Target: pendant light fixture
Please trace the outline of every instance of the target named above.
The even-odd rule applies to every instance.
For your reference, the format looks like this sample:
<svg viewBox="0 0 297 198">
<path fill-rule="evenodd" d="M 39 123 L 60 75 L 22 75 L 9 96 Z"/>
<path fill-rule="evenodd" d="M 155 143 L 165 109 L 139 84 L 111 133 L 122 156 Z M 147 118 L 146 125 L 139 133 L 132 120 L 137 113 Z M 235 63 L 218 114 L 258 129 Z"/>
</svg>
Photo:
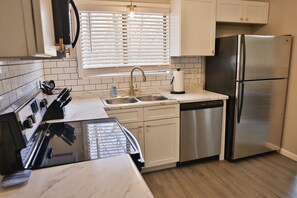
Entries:
<svg viewBox="0 0 297 198">
<path fill-rule="evenodd" d="M 134 10 L 136 7 L 136 5 L 133 5 L 133 4 L 132 0 L 131 1 L 130 5 L 126 6 L 129 8 L 129 17 L 132 18 L 134 17 Z"/>
</svg>

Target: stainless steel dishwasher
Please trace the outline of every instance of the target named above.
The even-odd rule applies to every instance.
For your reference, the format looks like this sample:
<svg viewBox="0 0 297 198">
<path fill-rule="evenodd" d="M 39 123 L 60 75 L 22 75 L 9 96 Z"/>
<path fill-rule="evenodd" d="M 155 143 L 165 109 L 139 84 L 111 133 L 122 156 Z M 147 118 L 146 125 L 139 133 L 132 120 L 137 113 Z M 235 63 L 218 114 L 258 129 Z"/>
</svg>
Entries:
<svg viewBox="0 0 297 198">
<path fill-rule="evenodd" d="M 215 156 L 220 154 L 221 136 L 222 126 L 223 100 L 215 100 L 217 101 L 212 101 L 189 103 L 184 103 L 180 105 L 181 113 L 180 150 L 180 163 L 208 157 Z"/>
</svg>

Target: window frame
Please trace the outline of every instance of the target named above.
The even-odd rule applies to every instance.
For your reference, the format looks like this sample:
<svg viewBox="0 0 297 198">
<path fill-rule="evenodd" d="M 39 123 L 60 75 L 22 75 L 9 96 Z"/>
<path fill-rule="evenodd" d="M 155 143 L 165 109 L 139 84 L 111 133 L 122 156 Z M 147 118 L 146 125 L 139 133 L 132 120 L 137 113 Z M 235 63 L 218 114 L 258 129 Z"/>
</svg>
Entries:
<svg viewBox="0 0 297 198">
<path fill-rule="evenodd" d="M 82 59 L 81 41 L 79 36 L 79 38 L 76 49 L 76 53 L 78 65 L 78 71 L 79 77 L 102 76 L 106 75 L 111 76 L 116 76 L 121 75 L 126 76 L 131 69 L 135 66 L 139 66 L 140 65 L 128 66 L 113 67 L 101 68 L 91 68 L 89 69 L 83 68 Z M 86 11 L 92 11 L 97 12 L 95 11 L 116 12 L 124 12 L 128 13 L 129 11 L 127 6 L 131 2 L 118 2 L 114 1 L 112 2 L 89 0 L 90 1 L 82 1 L 76 5 L 81 12 Z M 143 3 L 140 3 L 134 2 L 136 3 L 132 3 L 136 6 L 135 12 L 144 13 L 160 13 L 169 14 L 170 8 L 170 4 Z M 161 65 L 143 66 L 142 68 L 144 71 L 151 72 L 155 74 L 159 73 L 162 74 L 170 72 L 170 63 L 169 61 L 168 65 Z M 170 23 L 168 20 L 168 27 Z M 170 61 L 170 55 L 168 60 Z M 168 41 L 169 43 L 169 38 Z"/>
</svg>

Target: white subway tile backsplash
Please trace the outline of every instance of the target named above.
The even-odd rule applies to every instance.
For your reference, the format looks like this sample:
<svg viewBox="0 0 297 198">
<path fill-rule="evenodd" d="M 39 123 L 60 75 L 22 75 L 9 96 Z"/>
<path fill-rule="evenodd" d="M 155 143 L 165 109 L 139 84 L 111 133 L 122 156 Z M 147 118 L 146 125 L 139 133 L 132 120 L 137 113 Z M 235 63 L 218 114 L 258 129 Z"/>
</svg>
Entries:
<svg viewBox="0 0 297 198">
<path fill-rule="evenodd" d="M 58 75 L 57 74 L 54 74 L 50 75 L 45 75 L 45 79 L 48 80 L 55 80 L 53 81 L 58 80 Z"/>
<path fill-rule="evenodd" d="M 65 80 L 65 84 L 68 86 L 78 85 L 76 84 L 78 84 L 77 80 Z"/>
<path fill-rule="evenodd" d="M 102 83 L 112 83 L 113 82 L 113 78 L 111 77 L 102 77 Z"/>
<path fill-rule="evenodd" d="M 198 84 L 198 79 L 190 79 L 190 84 Z"/>
<path fill-rule="evenodd" d="M 158 75 L 157 78 L 157 80 L 166 80 L 166 76 L 164 75 Z"/>
<path fill-rule="evenodd" d="M 77 92 L 85 90 L 82 88 L 85 88 L 81 85 L 79 86 L 72 86 L 72 91 Z"/>
<path fill-rule="evenodd" d="M 2 95 L 4 93 L 2 83 L 2 81 L 0 81 L 0 95 Z"/>
<path fill-rule="evenodd" d="M 81 79 L 78 79 L 78 85 L 86 85 L 90 84 L 89 78 L 85 78 Z"/>
<path fill-rule="evenodd" d="M 9 92 L 8 96 L 9 94 L 9 99 L 10 103 L 12 103 L 16 102 L 18 98 L 17 97 L 17 93 L 14 91 L 13 91 Z"/>
<path fill-rule="evenodd" d="M 9 93 L 7 93 L 0 96 L 0 104 L 1 110 L 5 108 L 11 104 L 9 98 Z"/>
<path fill-rule="evenodd" d="M 77 61 L 70 61 L 70 67 L 77 67 Z"/>
<path fill-rule="evenodd" d="M 27 61 L 12 59 L 11 60 L 5 61 L 0 61 L 0 111 L 16 101 L 18 99 L 22 97 L 33 89 L 38 86 L 38 81 L 43 79 L 44 72 L 43 69 L 43 61 L 39 61 L 25 60 Z"/>
<path fill-rule="evenodd" d="M 188 57 L 181 57 L 181 63 L 189 63 L 190 62 L 190 58 Z"/>
<path fill-rule="evenodd" d="M 59 87 L 65 87 L 66 85 L 64 80 L 56 80 L 55 83 L 56 86 Z"/>
<path fill-rule="evenodd" d="M 11 81 L 11 79 L 6 79 L 2 81 L 3 89 L 4 93 L 7 93 L 12 90 Z"/>
<path fill-rule="evenodd" d="M 68 67 L 70 68 L 64 68 L 64 72 L 68 74 L 69 72 L 69 74 L 73 74 L 77 73 L 77 68 L 73 67 Z"/>
<path fill-rule="evenodd" d="M 70 66 L 69 61 L 61 61 L 57 62 L 57 67 L 69 67 Z"/>
<path fill-rule="evenodd" d="M 61 80 L 70 80 L 70 74 L 58 74 L 58 79 Z"/>
<path fill-rule="evenodd" d="M 152 81 L 156 80 L 156 75 L 147 75 L 146 78 L 147 81 Z"/>
<path fill-rule="evenodd" d="M 87 91 L 95 90 L 96 86 L 95 88 L 95 85 L 84 85 L 84 90 Z"/>
<path fill-rule="evenodd" d="M 119 88 L 129 88 L 130 83 L 126 82 L 122 83 L 119 83 Z"/>
<path fill-rule="evenodd" d="M 145 81 L 147 82 L 140 82 L 141 87 L 150 87 L 151 86 L 151 82 L 149 81 Z"/>
<path fill-rule="evenodd" d="M 194 68 L 194 64 L 188 63 L 190 64 L 185 64 L 185 68 L 190 69 Z"/>
<path fill-rule="evenodd" d="M 71 79 L 78 79 L 78 74 L 71 74 Z"/>
<path fill-rule="evenodd" d="M 128 88 L 130 84 L 130 76 L 113 76 L 97 77 L 83 78 L 79 77 L 78 73 L 77 62 L 75 59 L 63 59 L 61 62 L 60 60 L 44 62 L 44 69 L 45 79 L 50 80 L 50 77 L 54 79 L 56 74 L 56 80 L 64 81 L 61 85 L 66 86 L 72 86 L 73 91 L 106 90 L 110 89 L 112 85 L 116 85 L 119 88 Z M 185 84 L 197 84 L 201 85 L 201 67 L 202 69 L 201 57 L 172 57 L 170 62 L 172 71 L 179 67 L 185 74 Z M 135 70 L 133 80 L 138 87 L 166 86 L 169 86 L 172 78 L 172 72 L 169 74 L 158 74 L 154 75 L 150 74 L 146 76 L 148 81 L 144 82 L 141 73 Z"/>
<path fill-rule="evenodd" d="M 161 81 L 161 85 L 164 86 L 169 86 L 170 85 L 170 81 L 166 80 L 168 81 Z"/>
<path fill-rule="evenodd" d="M 57 66 L 57 62 L 46 62 L 45 60 L 44 64 L 44 68 L 56 68 Z"/>
<path fill-rule="evenodd" d="M 46 75 L 51 74 L 51 69 L 44 69 L 44 74 Z"/>
<path fill-rule="evenodd" d="M 113 77 L 113 82 L 117 83 L 124 82 L 124 77 Z"/>
<path fill-rule="evenodd" d="M 96 84 L 95 87 L 96 85 L 96 90 L 106 90 L 108 88 L 107 84 Z"/>
<path fill-rule="evenodd" d="M 161 85 L 161 81 L 152 81 L 151 84 L 151 86 L 160 86 Z"/>
<path fill-rule="evenodd" d="M 16 89 L 17 87 L 22 86 L 18 84 L 18 80 L 17 77 L 13 77 L 15 78 L 11 78 L 11 87 L 12 89 Z"/>
<path fill-rule="evenodd" d="M 101 78 L 99 77 L 91 77 L 90 80 L 90 84 L 101 84 Z"/>
<path fill-rule="evenodd" d="M 51 68 L 52 74 L 60 74 L 64 73 L 64 69 L 62 68 L 53 68 L 52 70 Z"/>
</svg>

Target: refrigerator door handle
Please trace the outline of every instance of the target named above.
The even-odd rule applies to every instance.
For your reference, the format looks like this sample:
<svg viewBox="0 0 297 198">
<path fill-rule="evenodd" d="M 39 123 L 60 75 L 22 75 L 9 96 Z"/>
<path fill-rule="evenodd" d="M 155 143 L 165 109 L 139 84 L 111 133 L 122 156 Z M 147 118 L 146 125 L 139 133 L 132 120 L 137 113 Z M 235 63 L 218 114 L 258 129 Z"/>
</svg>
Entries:
<svg viewBox="0 0 297 198">
<path fill-rule="evenodd" d="M 241 73 L 242 71 L 241 79 L 239 80 L 243 81 L 245 79 L 245 75 L 246 59 L 246 46 L 245 37 L 243 34 L 241 39 L 242 45 L 242 70 Z"/>
<path fill-rule="evenodd" d="M 237 114 L 237 123 L 241 123 L 240 122 L 242 111 L 243 106 L 244 92 L 244 83 L 242 82 L 240 83 L 239 83 L 241 87 L 240 89 L 240 93 L 238 97 L 238 102 L 239 104 L 237 105 L 238 109 Z"/>
</svg>

